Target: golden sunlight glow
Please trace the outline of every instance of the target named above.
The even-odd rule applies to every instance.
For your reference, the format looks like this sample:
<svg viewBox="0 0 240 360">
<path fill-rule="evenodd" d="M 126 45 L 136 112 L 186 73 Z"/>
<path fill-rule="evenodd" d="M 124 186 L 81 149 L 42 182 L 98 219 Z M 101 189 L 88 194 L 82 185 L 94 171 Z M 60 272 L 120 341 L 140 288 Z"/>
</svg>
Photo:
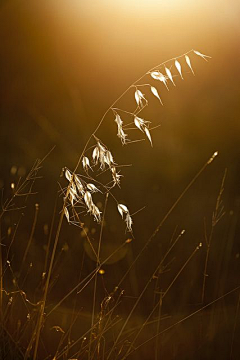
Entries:
<svg viewBox="0 0 240 360">
<path fill-rule="evenodd" d="M 188 4 L 195 3 L 188 0 L 169 0 L 165 1 L 157 0 L 139 0 L 141 1 L 135 0 L 120 0 L 118 1 L 114 1 L 115 6 L 125 8 L 126 10 L 133 9 L 137 12 L 142 11 L 147 12 L 161 9 L 165 9 L 165 10 L 176 7 L 184 7 Z M 104 3 L 109 3 L 109 1 L 105 0 Z"/>
<path fill-rule="evenodd" d="M 70 0 L 72 1 L 67 3 L 68 10 L 80 11 L 86 11 L 92 14 L 96 12 L 100 18 L 102 12 L 108 11 L 112 16 L 119 15 L 122 11 L 132 16 L 144 15 L 147 16 L 151 15 L 151 17 L 166 15 L 166 12 L 173 12 L 177 11 L 178 12 L 182 10 L 185 13 L 191 11 L 200 5 L 201 5 L 201 1 L 181 0 L 139 0 L 114 0 L 116 1 L 104 0 L 91 2 L 91 1 L 80 2 L 77 0 Z M 61 7 L 65 7 L 66 3 L 61 0 Z M 211 7 L 211 4 L 208 5 Z"/>
</svg>

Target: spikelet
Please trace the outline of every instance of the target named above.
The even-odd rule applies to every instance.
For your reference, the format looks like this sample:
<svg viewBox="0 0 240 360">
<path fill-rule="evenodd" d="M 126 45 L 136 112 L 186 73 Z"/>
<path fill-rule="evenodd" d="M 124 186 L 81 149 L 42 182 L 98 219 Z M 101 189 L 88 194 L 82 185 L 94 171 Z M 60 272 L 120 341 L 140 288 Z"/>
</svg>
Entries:
<svg viewBox="0 0 240 360">
<path fill-rule="evenodd" d="M 68 222 L 70 222 L 69 215 L 69 213 L 66 207 L 64 207 L 64 213 Z"/>
<path fill-rule="evenodd" d="M 69 170 L 67 169 L 65 169 L 65 175 L 66 179 L 70 182 L 72 180 L 72 176 Z"/>
<path fill-rule="evenodd" d="M 94 203 L 92 199 L 91 193 L 88 191 L 86 191 L 84 195 L 84 200 L 90 214 L 94 216 L 94 219 L 98 222 L 102 221 L 101 220 L 101 213 L 97 206 Z"/>
<path fill-rule="evenodd" d="M 72 188 L 70 188 L 69 191 L 69 198 L 72 206 L 73 206 L 73 202 L 77 200 L 76 198 L 76 194 L 74 192 Z"/>
<path fill-rule="evenodd" d="M 129 232 L 132 232 L 132 226 L 133 222 L 131 217 L 129 213 L 127 213 L 126 216 L 125 223 L 126 221 L 127 228 Z"/>
<path fill-rule="evenodd" d="M 205 55 L 203 54 L 198 51 L 193 50 L 193 52 L 197 55 L 201 57 L 206 61 L 207 61 L 207 58 L 211 58 L 211 56 Z"/>
<path fill-rule="evenodd" d="M 110 168 L 112 164 L 114 164 L 113 156 L 112 155 L 110 151 L 108 150 L 106 150 L 104 158 L 105 163 L 106 163 Z"/>
<path fill-rule="evenodd" d="M 128 213 L 129 212 L 127 206 L 126 206 L 122 204 L 118 204 L 118 210 L 120 214 L 122 217 L 123 218 L 124 213 Z"/>
<path fill-rule="evenodd" d="M 92 193 L 95 192 L 99 192 L 100 191 L 94 184 L 90 183 L 89 183 L 87 185 L 88 191 L 89 189 Z"/>
<path fill-rule="evenodd" d="M 91 210 L 91 208 L 93 204 L 91 193 L 88 191 L 86 191 L 84 195 L 84 199 L 85 203 L 89 210 Z"/>
<path fill-rule="evenodd" d="M 185 59 L 187 64 L 191 70 L 193 74 L 194 75 L 195 75 L 193 69 L 191 65 L 191 63 L 190 59 L 188 55 L 185 55 Z"/>
<path fill-rule="evenodd" d="M 162 101 L 160 97 L 156 88 L 152 86 L 151 87 L 151 91 L 155 97 L 157 97 L 162 105 L 163 105 Z"/>
<path fill-rule="evenodd" d="M 176 60 L 175 61 L 175 66 L 178 71 L 180 75 L 182 80 L 183 80 L 183 77 L 181 68 L 181 64 Z"/>
<path fill-rule="evenodd" d="M 113 165 L 110 169 L 112 174 L 113 182 L 113 186 L 117 185 L 118 186 L 120 187 L 120 178 L 124 175 L 119 175 L 121 174 L 117 173 L 115 165 L 114 167 Z"/>
<path fill-rule="evenodd" d="M 123 219 L 125 215 L 125 220 L 128 231 L 132 232 L 132 226 L 133 222 L 128 210 L 127 206 L 126 206 L 122 204 L 118 204 L 118 210 L 122 218 Z"/>
<path fill-rule="evenodd" d="M 74 179 L 78 192 L 82 195 L 84 195 L 84 187 L 82 183 L 77 175 L 74 175 Z"/>
<path fill-rule="evenodd" d="M 151 135 L 149 129 L 146 127 L 144 127 L 144 129 L 145 133 L 151 144 L 151 146 L 153 146 L 152 141 Z"/>
<path fill-rule="evenodd" d="M 143 101 L 144 99 L 146 104 L 147 102 L 146 98 L 145 98 L 143 93 L 139 90 L 137 89 L 135 92 L 135 99 L 137 104 L 141 109 L 143 106 Z"/>
<path fill-rule="evenodd" d="M 105 156 L 107 150 L 99 141 L 97 144 L 99 151 L 99 158 L 100 166 L 101 170 L 104 170 L 105 169 L 105 165 L 106 161 Z"/>
<path fill-rule="evenodd" d="M 165 66 L 165 70 L 168 77 L 170 79 L 174 86 L 176 86 L 173 80 L 173 78 L 170 70 L 166 67 Z"/>
<path fill-rule="evenodd" d="M 93 204 L 91 209 L 91 213 L 94 217 L 97 222 L 100 223 L 101 221 L 101 213 L 97 206 L 94 204 Z"/>
<path fill-rule="evenodd" d="M 150 72 L 150 74 L 155 80 L 159 80 L 159 81 L 163 82 L 169 92 L 169 89 L 167 85 L 167 77 L 162 74 L 161 72 L 157 71 L 152 71 L 154 72 Z"/>
<path fill-rule="evenodd" d="M 99 149 L 99 148 L 100 147 L 96 146 L 93 151 L 92 154 L 93 163 L 96 164 L 97 164 L 97 163 L 99 159 L 100 154 Z"/>
<path fill-rule="evenodd" d="M 76 195 L 77 195 L 77 191 L 76 186 L 74 182 L 74 180 L 71 184 L 71 189 L 73 194 Z M 75 180 L 75 177 L 74 178 Z"/>
<path fill-rule="evenodd" d="M 214 152 L 214 153 L 210 159 L 208 160 L 207 164 L 210 164 L 218 155 L 218 151 Z"/>
<path fill-rule="evenodd" d="M 148 130 L 148 125 L 150 122 L 136 116 L 134 118 L 134 123 L 136 127 L 140 130 L 145 133 L 149 140 L 152 146 L 152 141 L 149 129 Z"/>
<path fill-rule="evenodd" d="M 150 72 L 150 76 L 151 75 L 153 79 L 158 80 L 160 80 L 160 72 L 158 71 L 152 71 L 154 72 Z"/>
<path fill-rule="evenodd" d="M 83 156 L 82 163 L 84 170 L 87 172 L 90 167 L 91 170 L 90 162 L 88 158 L 89 157 Z"/>
<path fill-rule="evenodd" d="M 122 125 L 123 127 L 123 122 L 119 114 L 116 113 L 116 116 L 114 121 L 117 123 L 117 129 L 118 127 L 117 135 L 120 139 L 122 143 L 122 145 L 125 145 L 127 141 L 127 135 L 128 134 L 124 133 L 123 129 Z"/>
</svg>

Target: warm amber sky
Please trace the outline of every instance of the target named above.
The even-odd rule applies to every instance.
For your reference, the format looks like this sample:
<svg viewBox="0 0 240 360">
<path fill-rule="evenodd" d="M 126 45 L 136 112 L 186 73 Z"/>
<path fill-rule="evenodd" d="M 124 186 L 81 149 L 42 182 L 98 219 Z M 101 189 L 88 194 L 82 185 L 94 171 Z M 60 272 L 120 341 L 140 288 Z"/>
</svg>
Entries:
<svg viewBox="0 0 240 360">
<path fill-rule="evenodd" d="M 180 1 L 176 0 L 160 1 L 112 1 L 106 0 L 90 1 L 78 0 L 24 1 L 7 0 L 2 2 L 0 10 L 1 60 L 1 104 L 10 116 L 10 121 L 20 126 L 21 121 L 25 123 L 37 122 L 32 129 L 34 137 L 39 125 L 33 112 L 46 116 L 49 123 L 43 130 L 44 136 L 50 137 L 50 142 L 61 141 L 67 146 L 75 148 L 77 140 L 74 135 L 77 131 L 83 133 L 83 124 L 87 136 L 89 132 L 86 128 L 86 121 L 97 121 L 108 105 L 134 80 L 149 68 L 167 59 L 194 48 L 213 57 L 212 61 L 208 64 L 196 61 L 197 78 L 192 81 L 172 94 L 164 94 L 166 109 L 160 109 L 159 113 L 171 117 L 176 100 L 180 107 L 176 111 L 178 118 L 186 115 L 181 107 L 188 108 L 193 99 L 180 99 L 187 94 L 198 91 L 202 99 L 196 102 L 194 116 L 201 117 L 201 121 L 209 117 L 205 126 L 210 127 L 217 121 L 219 128 L 219 114 L 221 118 L 220 128 L 231 121 L 232 113 L 237 105 L 234 101 L 238 94 L 237 78 L 238 74 L 240 29 L 239 23 L 240 5 L 238 1 L 221 0 L 215 1 Z M 26 139 L 34 152 L 34 156 L 39 156 L 38 151 L 26 133 Z M 74 147 L 71 137 L 73 131 Z M 23 121 L 18 116 L 24 117 Z"/>
</svg>

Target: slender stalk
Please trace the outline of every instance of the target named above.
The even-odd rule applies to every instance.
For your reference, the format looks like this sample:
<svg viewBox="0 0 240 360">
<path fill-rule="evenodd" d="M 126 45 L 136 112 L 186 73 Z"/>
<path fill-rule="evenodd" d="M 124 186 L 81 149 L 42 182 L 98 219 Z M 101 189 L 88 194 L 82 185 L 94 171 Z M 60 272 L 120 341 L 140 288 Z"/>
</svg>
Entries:
<svg viewBox="0 0 240 360">
<path fill-rule="evenodd" d="M 158 302 L 162 302 L 164 297 L 165 297 L 171 288 L 182 272 L 199 249 L 199 248 L 203 245 L 199 244 L 185 262 L 172 281 L 169 285 L 167 289 L 165 290 L 160 298 L 160 301 Z M 152 310 L 148 316 L 140 329 L 132 341 L 130 346 L 126 354 L 122 359 L 123 360 L 130 354 L 136 340 L 147 323 L 159 305 L 159 303 L 157 303 Z M 110 352 L 109 357 L 111 353 L 112 352 Z"/>
<path fill-rule="evenodd" d="M 54 243 L 48 271 L 47 274 L 46 281 L 43 298 L 42 302 L 40 307 L 39 320 L 37 324 L 36 329 L 30 342 L 34 342 L 35 337 L 35 346 L 34 351 L 33 360 L 36 360 L 41 329 L 42 328 L 43 318 L 46 302 L 49 285 L 54 261 L 57 247 L 61 230 L 64 214 L 64 210 L 66 206 L 67 200 L 73 180 L 74 176 L 72 178 L 68 185 L 68 186 L 64 202 L 57 229 Z M 127 88 L 109 107 L 105 112 L 102 117 L 100 121 L 94 131 L 90 136 L 86 143 L 74 169 L 73 174 L 75 174 L 78 168 L 86 150 L 89 146 L 91 139 L 95 137 L 96 134 L 103 122 L 105 118 L 108 113 L 126 93 L 154 69 L 162 66 L 173 59 L 164 62 L 151 69 L 140 77 Z M 149 244 L 158 232 L 163 223 L 181 199 L 182 197 L 195 180 L 210 162 L 214 159 L 214 155 L 203 168 L 196 176 L 193 180 L 174 204 L 148 241 L 146 246 Z M 194 50 L 192 50 L 180 56 L 174 58 L 174 60 L 181 57 Z M 140 256 L 141 252 L 138 257 Z"/>
<path fill-rule="evenodd" d="M 159 333 L 160 329 L 160 325 L 162 310 L 162 306 L 163 300 L 162 302 L 163 293 L 161 292 L 160 291 L 159 307 L 158 311 L 157 332 L 158 336 L 156 337 L 155 348 L 155 360 L 158 360 L 160 355 L 159 355 L 160 353 L 159 348 L 160 348 L 159 344 L 159 340 L 160 336 Z"/>
<path fill-rule="evenodd" d="M 95 269 L 89 274 L 79 283 L 70 291 L 48 312 L 46 316 L 48 317 L 51 314 L 60 306 L 63 302 L 64 301 L 81 286 L 84 282 L 88 280 L 87 284 L 88 283 L 93 279 L 95 275 L 104 264 L 106 263 L 119 251 L 127 244 L 128 244 L 128 241 L 126 241 L 122 244 L 111 254 Z M 83 289 L 82 287 L 82 289 L 77 292 L 80 293 Z M 85 283 L 84 288 L 86 285 Z"/>
<path fill-rule="evenodd" d="M 109 195 L 109 193 L 106 194 L 106 195 L 104 207 L 103 214 L 101 222 L 101 226 L 100 231 L 98 246 L 97 254 L 97 258 L 96 267 L 98 268 L 100 264 L 100 252 L 102 239 L 104 222 L 105 220 L 106 209 Z M 96 273 L 94 281 L 93 301 L 92 315 L 91 326 L 92 327 L 93 327 L 95 315 L 96 298 L 97 282 L 98 277 L 98 273 Z M 88 356 L 89 360 L 91 359 L 91 339 L 93 335 L 91 332 L 89 344 Z"/>
<path fill-rule="evenodd" d="M 97 254 L 95 250 L 87 233 L 85 227 L 84 229 L 84 225 L 81 221 L 78 214 L 74 208 L 73 209 L 74 215 L 75 215 L 85 236 L 86 237 L 89 244 L 97 260 L 98 257 Z"/>
<path fill-rule="evenodd" d="M 69 350 L 73 347 L 77 345 L 82 339 L 86 338 L 86 336 L 92 332 L 94 328 L 95 328 L 100 324 L 101 320 L 100 318 L 93 326 L 94 327 L 91 327 L 75 341 L 70 345 L 69 346 L 68 350 Z M 105 314 L 105 316 L 109 316 L 107 315 L 112 314 L 115 309 L 118 305 L 118 302 L 114 307 Z M 58 356 L 60 359 L 65 353 L 65 351 L 63 351 L 59 353 Z M 102 332 L 96 337 L 101 337 L 104 335 L 102 334 L 107 331 L 105 329 L 104 332 Z M 84 348 L 86 351 L 89 347 L 89 344 L 86 344 Z M 96 339 L 92 339 L 91 342 L 94 342 L 95 340 Z M 117 322 L 121 321 L 121 319 L 118 319 Z"/>
<path fill-rule="evenodd" d="M 240 286 L 239 286 L 235 288 L 226 293 L 214 300 L 197 310 L 190 314 L 173 324 L 163 330 L 158 334 L 156 334 L 142 343 L 138 346 L 136 347 L 127 354 L 125 358 L 132 354 L 134 352 L 138 350 L 143 346 L 154 339 L 155 338 L 159 335 L 161 335 L 164 333 L 165 333 L 173 328 L 178 325 L 193 317 L 195 315 L 199 313 L 210 306 L 221 300 L 227 296 L 231 294 L 240 289 Z"/>
<path fill-rule="evenodd" d="M 164 292 L 162 298 L 164 298 L 172 287 L 172 286 L 178 278 L 179 276 L 188 264 L 195 254 L 202 246 L 201 242 L 192 253 L 190 256 L 179 271 L 178 272 L 172 281 L 169 285 L 168 287 Z"/>
<path fill-rule="evenodd" d="M 136 263 L 142 255 L 143 253 L 158 233 L 160 229 L 181 200 L 187 192 L 206 168 L 209 164 L 211 164 L 217 155 L 217 152 L 215 152 L 196 174 L 173 204 L 167 212 L 154 231 L 145 244 L 128 269 L 119 283 L 118 286 L 120 286 L 125 279 L 132 268 Z"/>
<path fill-rule="evenodd" d="M 226 177 L 227 171 L 226 169 L 225 169 L 220 188 L 216 202 L 215 209 L 213 213 L 212 218 L 211 227 L 209 237 L 207 237 L 206 224 L 204 221 L 205 233 L 205 239 L 207 247 L 205 260 L 203 278 L 201 301 L 203 304 L 204 302 L 205 296 L 206 280 L 208 276 L 207 271 L 209 258 L 210 250 L 211 245 L 215 227 L 220 220 L 224 214 L 221 198 L 224 190 L 224 185 Z"/>
<path fill-rule="evenodd" d="M 204 268 L 203 279 L 202 292 L 201 299 L 201 303 L 205 302 L 204 301 L 205 295 L 206 282 L 206 279 L 208 275 L 207 272 L 208 262 L 210 250 L 210 244 L 207 240 L 207 247 L 205 261 Z M 209 237 L 210 243 L 211 241 L 211 237 Z M 212 232 L 211 233 L 212 235 Z"/>
<path fill-rule="evenodd" d="M 159 303 L 158 309 L 158 313 L 156 322 L 157 322 L 156 330 L 157 334 L 158 334 L 160 330 L 160 326 L 162 311 L 162 299 L 163 293 L 159 288 L 160 277 L 162 272 L 162 271 L 161 267 L 158 272 L 155 288 L 154 293 L 154 305 L 155 303 L 155 297 L 157 294 L 158 292 L 159 296 L 159 298 L 158 305 Z M 160 350 L 160 346 L 159 342 L 160 336 L 157 336 L 155 342 L 155 360 L 158 360 L 159 358 Z M 173 246 L 177 241 L 180 237 L 182 235 L 185 233 L 185 230 L 182 230 L 182 231 L 175 241 L 172 245 Z M 175 234 L 176 231 L 176 227 L 175 229 L 172 238 L 170 243 L 171 243 Z"/>
<path fill-rule="evenodd" d="M 22 267 L 21 265 L 20 273 L 21 273 L 23 265 L 24 265 L 29 249 L 32 241 L 36 226 L 39 210 L 39 204 L 35 204 L 35 213 L 34 218 L 30 235 L 27 246 L 25 250 L 22 262 Z"/>
<path fill-rule="evenodd" d="M 83 150 L 82 153 L 79 158 L 76 166 L 74 172 L 75 173 L 80 164 L 80 163 L 85 152 L 88 147 L 90 141 L 96 134 L 103 122 L 106 116 L 111 109 L 117 104 L 120 99 L 122 99 L 125 94 L 140 81 L 147 75 L 157 68 L 159 68 L 163 66 L 170 61 L 178 59 L 190 53 L 191 52 L 193 52 L 193 49 L 181 55 L 161 63 L 152 68 L 145 73 L 136 80 L 119 96 L 109 107 L 105 112 L 96 128 L 87 141 L 86 145 L 85 145 Z"/>
<path fill-rule="evenodd" d="M 237 305 L 236 310 L 236 312 L 234 324 L 232 336 L 231 346 L 230 353 L 230 359 L 232 360 L 233 358 L 233 353 L 234 341 L 236 330 L 237 323 L 239 311 L 240 305 L 240 293 L 239 293 Z"/>
<path fill-rule="evenodd" d="M 49 269 L 47 275 L 46 281 L 43 298 L 40 308 L 39 320 L 36 329 L 36 336 L 34 352 L 33 356 L 33 360 L 36 360 L 38 347 L 40 335 L 43 319 L 43 318 L 47 296 L 50 281 L 54 260 L 59 238 L 63 220 L 64 212 L 61 212 L 59 223 L 55 239 L 52 253 L 50 261 Z"/>
<path fill-rule="evenodd" d="M 140 301 L 148 287 L 152 281 L 153 278 L 155 273 L 159 271 L 160 271 L 162 265 L 166 258 L 169 254 L 173 248 L 176 244 L 183 232 L 177 237 L 177 238 L 168 250 L 155 269 L 147 282 L 141 293 L 138 297 L 135 303 L 125 321 L 120 331 L 119 332 L 117 337 L 113 345 L 113 349 L 115 348 L 129 320 Z M 111 356 L 111 351 L 110 353 L 107 359 Z"/>
<path fill-rule="evenodd" d="M 10 250 L 14 242 L 16 234 L 22 218 L 23 214 L 21 214 L 19 219 L 15 226 L 14 233 L 13 233 L 11 241 L 8 247 L 7 253 L 6 256 L 7 260 L 9 257 Z"/>
<path fill-rule="evenodd" d="M 58 196 L 57 194 L 55 201 L 53 213 L 52 218 L 48 240 L 46 251 L 45 260 L 44 264 L 43 273 L 45 274 L 47 270 L 48 260 L 49 255 L 50 247 L 52 236 L 54 224 L 55 216 L 56 216 L 57 204 Z"/>
<path fill-rule="evenodd" d="M 27 175 L 25 180 L 21 183 L 21 181 L 18 182 L 16 189 L 14 189 L 14 192 L 12 196 L 3 203 L 1 212 L 0 213 L 0 220 L 6 211 L 14 210 L 13 208 L 15 199 L 20 196 L 25 196 L 27 200 L 28 195 L 32 195 L 31 188 L 32 190 L 31 182 L 34 182 L 37 178 L 37 173 L 41 167 L 42 164 L 45 160 L 48 157 L 55 147 L 55 146 L 40 160 L 36 160 L 32 168 Z M 23 193 L 23 192 L 26 188 L 26 187 L 30 182 L 30 191 Z"/>
</svg>

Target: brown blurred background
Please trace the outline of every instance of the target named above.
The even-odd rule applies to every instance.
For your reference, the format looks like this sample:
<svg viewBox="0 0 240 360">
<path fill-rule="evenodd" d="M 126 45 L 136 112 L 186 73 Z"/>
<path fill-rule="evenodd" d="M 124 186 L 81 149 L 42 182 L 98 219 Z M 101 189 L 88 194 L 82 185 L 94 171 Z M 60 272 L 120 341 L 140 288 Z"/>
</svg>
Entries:
<svg viewBox="0 0 240 360">
<path fill-rule="evenodd" d="M 185 70 L 184 81 L 176 78 L 176 88 L 170 85 L 169 93 L 162 85 L 161 96 L 164 103 L 163 107 L 152 97 L 143 115 L 155 125 L 162 125 L 152 133 L 154 148 L 146 142 L 131 144 L 123 148 L 116 137 L 116 130 L 112 114 L 107 116 L 99 133 L 103 142 L 109 146 L 118 163 L 133 164 L 130 168 L 123 169 L 122 191 L 117 193 L 119 201 L 125 202 L 133 212 L 145 206 L 144 210 L 134 217 L 134 230 L 135 238 L 130 254 L 108 266 L 106 273 L 106 281 L 111 288 L 140 249 L 171 205 L 199 169 L 215 151 L 219 150 L 219 156 L 205 171 L 169 219 L 145 258 L 141 260 L 136 271 L 142 281 L 134 274 L 128 286 L 136 296 L 149 275 L 146 271 L 146 257 L 154 262 L 162 251 L 162 246 L 168 242 L 176 226 L 187 230 L 184 246 L 179 247 L 179 264 L 203 238 L 203 219 L 210 223 L 224 170 L 228 168 L 224 196 L 226 214 L 219 227 L 211 260 L 212 274 L 209 301 L 221 293 L 239 284 L 239 249 L 240 159 L 240 123 L 239 119 L 240 101 L 240 73 L 239 69 L 240 51 L 240 2 L 236 0 L 214 0 L 210 1 L 170 0 L 166 1 L 104 0 L 91 1 L 77 0 L 19 1 L 3 0 L 0 4 L 0 77 L 1 145 L 0 185 L 8 195 L 11 182 L 16 182 L 32 165 L 36 158 L 42 158 L 55 145 L 54 150 L 45 161 L 36 188 L 38 193 L 26 211 L 26 218 L 32 220 L 35 201 L 40 203 L 39 223 L 37 228 L 32 256 L 38 257 L 43 251 L 43 226 L 50 223 L 57 186 L 62 167 L 66 166 L 73 169 L 86 141 L 111 103 L 135 80 L 153 66 L 193 49 L 213 57 L 207 62 L 196 56 L 191 57 L 196 76 Z M 75 266 L 73 273 L 69 267 L 66 278 L 62 280 L 63 287 L 72 286 L 68 281 L 69 277 L 77 281 L 75 274 L 79 261 L 78 250 L 82 257 L 83 250 L 81 237 L 77 228 L 69 232 L 67 225 L 63 230 L 61 241 L 69 245 L 68 261 Z M 182 288 L 181 280 L 169 304 L 174 304 L 177 296 L 179 305 L 184 302 L 198 303 L 201 288 L 194 282 L 202 275 L 204 252 L 195 263 L 189 266 L 194 295 L 181 291 L 182 299 L 177 290 Z M 105 244 L 120 243 L 127 237 L 114 223 L 105 238 Z M 133 111 L 135 105 L 133 92 L 128 92 L 124 106 Z M 20 239 L 29 233 L 29 224 L 24 220 Z M 89 258 L 86 274 L 94 265 Z M 66 292 L 58 290 L 60 296 Z"/>
</svg>

